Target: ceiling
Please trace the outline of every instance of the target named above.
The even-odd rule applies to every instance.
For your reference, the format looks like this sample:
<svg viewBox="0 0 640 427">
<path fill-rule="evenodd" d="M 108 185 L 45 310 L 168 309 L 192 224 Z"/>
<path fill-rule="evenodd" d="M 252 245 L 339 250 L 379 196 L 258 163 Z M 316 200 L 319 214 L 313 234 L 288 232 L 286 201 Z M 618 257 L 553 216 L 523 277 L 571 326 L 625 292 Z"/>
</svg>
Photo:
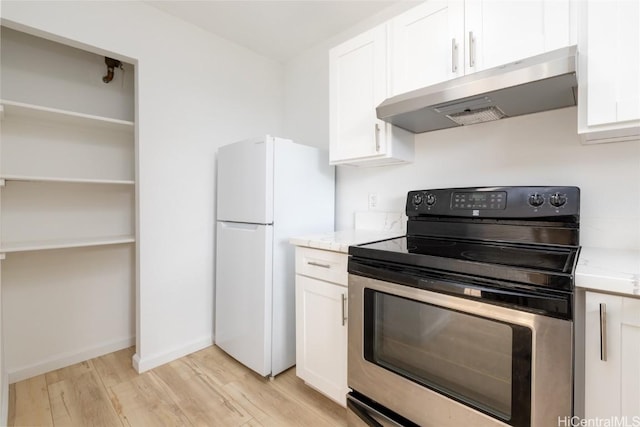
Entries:
<svg viewBox="0 0 640 427">
<path fill-rule="evenodd" d="M 256 0 L 252 1 L 240 0 L 174 0 L 172 1 L 148 1 L 147 3 L 172 15 L 277 61 L 285 62 L 302 52 L 395 4 L 404 0 L 288 0 L 284 1 L 268 0 Z"/>
</svg>

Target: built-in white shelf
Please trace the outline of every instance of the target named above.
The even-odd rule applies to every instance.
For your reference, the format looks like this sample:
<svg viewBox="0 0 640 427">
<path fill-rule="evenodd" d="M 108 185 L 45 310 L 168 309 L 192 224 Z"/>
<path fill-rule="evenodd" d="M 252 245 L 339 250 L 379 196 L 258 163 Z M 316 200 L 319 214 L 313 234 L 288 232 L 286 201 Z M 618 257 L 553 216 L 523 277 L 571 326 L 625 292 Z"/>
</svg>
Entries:
<svg viewBox="0 0 640 427">
<path fill-rule="evenodd" d="M 87 114 L 64 110 L 37 105 L 7 100 L 0 100 L 1 107 L 0 110 L 0 119 L 11 117 L 15 117 L 45 121 L 54 121 L 60 124 L 105 127 L 115 129 L 129 129 L 133 131 L 135 122 Z"/>
<path fill-rule="evenodd" d="M 63 239 L 48 240 L 38 241 L 16 242 L 3 242 L 0 248 L 0 253 L 7 253 L 31 251 L 58 249 L 110 245 L 132 243 L 136 242 L 134 236 L 114 236 L 110 237 L 85 238 Z"/>
<path fill-rule="evenodd" d="M 1 175 L 0 180 L 11 181 L 38 182 L 69 183 L 80 183 L 97 184 L 120 185 L 135 185 L 135 181 L 131 180 L 118 180 L 96 179 L 70 178 L 60 177 L 31 176 L 9 175 Z"/>
</svg>

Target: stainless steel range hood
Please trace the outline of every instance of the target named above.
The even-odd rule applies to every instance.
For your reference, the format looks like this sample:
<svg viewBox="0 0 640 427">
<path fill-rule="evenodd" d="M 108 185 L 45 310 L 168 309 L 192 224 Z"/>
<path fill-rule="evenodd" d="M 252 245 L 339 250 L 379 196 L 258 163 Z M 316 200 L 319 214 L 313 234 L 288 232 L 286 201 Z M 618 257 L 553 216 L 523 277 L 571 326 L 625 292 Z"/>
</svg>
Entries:
<svg viewBox="0 0 640 427">
<path fill-rule="evenodd" d="M 422 133 L 447 128 L 477 123 L 572 106 L 576 105 L 577 97 L 576 59 L 576 45 L 549 52 L 512 63 L 475 73 L 448 81 L 395 96 L 384 101 L 376 109 L 378 118 L 414 133 Z"/>
</svg>

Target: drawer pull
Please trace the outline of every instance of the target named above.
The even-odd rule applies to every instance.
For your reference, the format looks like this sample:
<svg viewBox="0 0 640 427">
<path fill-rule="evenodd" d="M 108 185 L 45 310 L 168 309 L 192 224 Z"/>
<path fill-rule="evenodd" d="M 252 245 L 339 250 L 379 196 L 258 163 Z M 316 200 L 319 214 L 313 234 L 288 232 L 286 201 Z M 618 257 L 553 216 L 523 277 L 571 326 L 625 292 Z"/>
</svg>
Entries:
<svg viewBox="0 0 640 427">
<path fill-rule="evenodd" d="M 331 268 L 331 265 L 329 264 L 320 263 L 312 261 L 307 261 L 307 264 L 313 266 L 324 268 L 328 268 L 327 269 Z"/>
<path fill-rule="evenodd" d="M 343 327 L 346 323 L 347 319 L 347 314 L 346 316 L 347 311 L 346 306 L 347 299 L 346 294 L 341 294 L 342 300 L 342 325 Z"/>
</svg>

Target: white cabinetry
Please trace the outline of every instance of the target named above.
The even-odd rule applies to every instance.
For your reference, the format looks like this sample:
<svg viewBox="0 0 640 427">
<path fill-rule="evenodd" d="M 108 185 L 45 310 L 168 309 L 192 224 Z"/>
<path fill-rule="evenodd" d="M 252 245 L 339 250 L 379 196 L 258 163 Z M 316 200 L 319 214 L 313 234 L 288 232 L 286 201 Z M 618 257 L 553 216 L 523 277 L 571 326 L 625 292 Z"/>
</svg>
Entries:
<svg viewBox="0 0 640 427">
<path fill-rule="evenodd" d="M 585 143 L 609 142 L 640 139 L 640 2 L 631 0 L 595 1 L 579 2 L 580 7 L 579 50 L 579 93 L 578 130 Z"/>
<path fill-rule="evenodd" d="M 626 417 L 630 424 L 634 417 L 640 416 L 640 355 L 640 299 L 590 292 L 586 292 L 585 319 L 585 419 L 608 419 Z"/>
<path fill-rule="evenodd" d="M 465 5 L 465 65 L 466 73 L 477 71 L 501 65 L 570 45 L 574 38 L 572 34 L 576 27 L 571 23 L 570 0 L 537 0 L 533 1 L 491 0 L 466 0 Z"/>
<path fill-rule="evenodd" d="M 576 27 L 572 23 L 569 0 L 542 0 L 521 2 L 511 1 L 479 0 L 464 1 L 460 0 L 436 1 L 427 1 L 391 20 L 392 34 L 392 95 L 398 94 L 485 69 L 501 65 L 570 45 L 575 38 L 572 32 Z"/>
<path fill-rule="evenodd" d="M 330 164 L 373 165 L 411 161 L 413 157 L 413 135 L 405 131 L 387 124 L 377 119 L 375 109 L 388 95 L 387 24 L 374 28 L 332 49 L 330 53 Z"/>
<path fill-rule="evenodd" d="M 104 56 L 77 49 L 2 27 L 2 110 L 0 156 L 0 250 L 2 254 L 2 306 L 5 365 L 12 382 L 132 345 L 135 335 L 135 149 L 133 66 L 127 63 L 115 71 L 115 78 L 107 85 L 101 79 L 107 72 Z"/>
<path fill-rule="evenodd" d="M 375 108 L 388 97 L 444 81 L 477 71 L 504 64 L 569 45 L 575 42 L 575 14 L 571 12 L 570 0 L 503 1 L 487 0 L 434 0 L 425 2 L 383 24 L 361 34 L 332 49 L 330 55 L 330 158 L 332 164 L 375 165 L 413 161 L 413 135 L 377 119 Z"/>
<path fill-rule="evenodd" d="M 391 53 L 392 95 L 399 94 L 464 75 L 464 42 L 463 38 L 464 30 L 464 11 L 463 2 L 459 0 L 449 1 L 427 1 L 394 18 L 391 22 L 391 34 L 392 46 Z"/>
<path fill-rule="evenodd" d="M 344 406 L 346 405 L 347 383 L 347 299 L 347 254 L 296 246 L 296 373 L 307 384 Z"/>
</svg>

